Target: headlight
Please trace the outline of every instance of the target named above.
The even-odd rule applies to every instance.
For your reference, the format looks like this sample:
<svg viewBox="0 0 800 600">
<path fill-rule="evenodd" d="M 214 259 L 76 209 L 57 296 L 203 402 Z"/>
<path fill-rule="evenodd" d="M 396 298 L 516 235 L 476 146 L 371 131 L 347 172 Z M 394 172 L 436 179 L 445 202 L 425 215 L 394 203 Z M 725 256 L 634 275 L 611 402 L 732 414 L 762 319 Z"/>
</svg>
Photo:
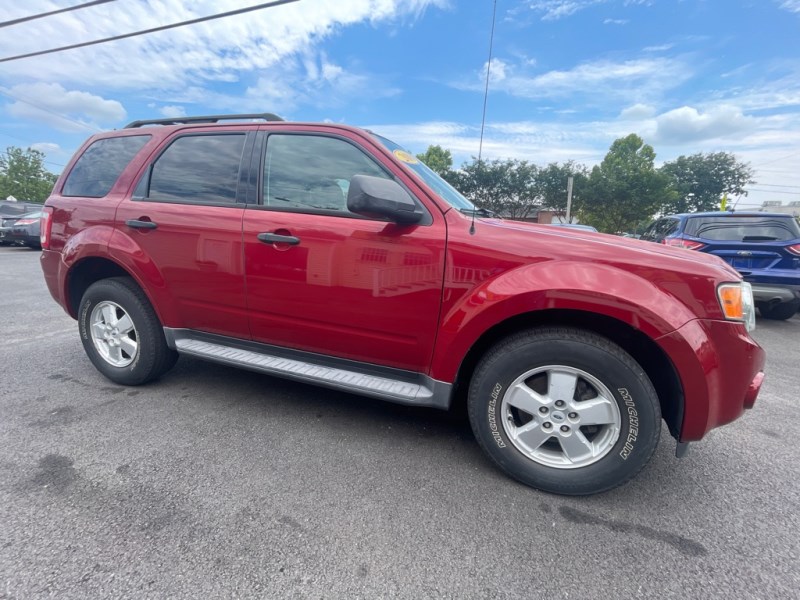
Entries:
<svg viewBox="0 0 800 600">
<path fill-rule="evenodd" d="M 751 284 L 746 282 L 739 282 L 737 283 L 728 283 L 718 286 L 717 291 L 719 302 L 726 319 L 743 322 L 748 332 L 755 329 L 755 310 Z"/>
</svg>

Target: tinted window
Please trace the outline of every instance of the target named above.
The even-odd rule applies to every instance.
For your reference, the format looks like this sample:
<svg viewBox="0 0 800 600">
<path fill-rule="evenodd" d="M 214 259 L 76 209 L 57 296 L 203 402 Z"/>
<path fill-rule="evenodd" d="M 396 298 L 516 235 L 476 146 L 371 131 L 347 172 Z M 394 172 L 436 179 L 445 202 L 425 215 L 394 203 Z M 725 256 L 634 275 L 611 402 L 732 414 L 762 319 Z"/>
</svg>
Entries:
<svg viewBox="0 0 800 600">
<path fill-rule="evenodd" d="M 263 181 L 263 204 L 275 208 L 326 210 L 347 212 L 346 201 L 350 178 L 357 174 L 386 178 L 390 178 L 374 161 L 354 145 L 339 139 L 318 136 L 273 134 L 268 138 Z"/>
<path fill-rule="evenodd" d="M 123 171 L 133 158 L 152 136 L 147 135 L 110 138 L 98 140 L 91 144 L 78 160 L 68 176 L 62 190 L 63 196 L 103 197 L 108 193 Z"/>
<path fill-rule="evenodd" d="M 704 239 L 720 241 L 766 242 L 773 241 L 786 241 L 800 238 L 800 225 L 791 217 L 784 218 L 765 216 L 735 216 L 727 217 L 721 216 L 719 217 L 707 217 L 690 219 L 686 229 L 686 234 Z"/>
<path fill-rule="evenodd" d="M 652 223 L 642 235 L 641 239 L 652 241 L 660 241 L 667 235 L 673 232 L 677 229 L 678 223 L 677 219 L 667 218 L 663 218 Z"/>
<path fill-rule="evenodd" d="M 155 162 L 151 171 L 148 197 L 159 200 L 172 200 L 215 203 L 235 203 L 242 154 L 246 138 L 245 134 L 220 134 L 188 136 L 176 139 Z"/>
<path fill-rule="evenodd" d="M 669 218 L 665 219 L 658 231 L 659 238 L 663 238 L 668 236 L 674 233 L 678 228 L 680 222 L 676 219 Z"/>
</svg>

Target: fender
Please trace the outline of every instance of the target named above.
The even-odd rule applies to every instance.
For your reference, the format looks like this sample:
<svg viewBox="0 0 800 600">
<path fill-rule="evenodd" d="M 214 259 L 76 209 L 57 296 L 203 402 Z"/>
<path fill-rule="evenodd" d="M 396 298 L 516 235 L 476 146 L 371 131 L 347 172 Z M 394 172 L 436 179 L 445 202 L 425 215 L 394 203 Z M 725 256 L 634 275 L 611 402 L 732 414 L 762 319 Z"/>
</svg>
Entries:
<svg viewBox="0 0 800 600">
<path fill-rule="evenodd" d="M 450 382 L 454 381 L 461 362 L 481 335 L 494 326 L 510 318 L 535 311 L 549 309 L 571 309 L 601 314 L 621 321 L 641 331 L 653 340 L 674 331 L 697 316 L 679 299 L 653 283 L 635 274 L 610 265 L 577 261 L 561 261 L 555 260 L 520 266 L 484 281 L 461 297 L 451 306 L 444 306 L 441 325 L 435 348 L 431 371 L 431 376 L 438 380 Z"/>
<path fill-rule="evenodd" d="M 110 239 L 106 255 L 129 273 L 146 294 L 161 323 L 167 327 L 182 327 L 182 320 L 170 297 L 165 278 L 151 258 L 138 244 L 131 236 L 119 229 L 114 229 L 113 234 Z"/>
</svg>

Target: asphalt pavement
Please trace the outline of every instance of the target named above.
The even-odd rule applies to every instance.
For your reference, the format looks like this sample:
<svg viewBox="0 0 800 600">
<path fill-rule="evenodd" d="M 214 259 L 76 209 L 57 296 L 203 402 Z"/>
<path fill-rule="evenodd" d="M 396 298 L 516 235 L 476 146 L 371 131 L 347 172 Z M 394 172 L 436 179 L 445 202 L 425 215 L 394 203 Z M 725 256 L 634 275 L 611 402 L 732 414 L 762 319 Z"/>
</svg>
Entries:
<svg viewBox="0 0 800 600">
<path fill-rule="evenodd" d="M 76 325 L 48 295 L 35 251 L 19 248 L 0 249 L 0 598 L 549 598 L 774 598 L 800 598 L 800 459 L 798 397 L 800 386 L 800 314 L 783 323 L 759 319 L 755 338 L 768 350 L 767 378 L 756 406 L 737 422 L 712 432 L 682 459 L 674 458 L 674 442 L 665 429 L 653 461 L 631 484 L 588 499 L 560 497 L 532 490 L 505 477 L 482 455 L 462 414 L 403 407 L 181 357 L 177 367 L 158 382 L 138 388 L 119 387 L 100 376 L 83 353 Z"/>
</svg>

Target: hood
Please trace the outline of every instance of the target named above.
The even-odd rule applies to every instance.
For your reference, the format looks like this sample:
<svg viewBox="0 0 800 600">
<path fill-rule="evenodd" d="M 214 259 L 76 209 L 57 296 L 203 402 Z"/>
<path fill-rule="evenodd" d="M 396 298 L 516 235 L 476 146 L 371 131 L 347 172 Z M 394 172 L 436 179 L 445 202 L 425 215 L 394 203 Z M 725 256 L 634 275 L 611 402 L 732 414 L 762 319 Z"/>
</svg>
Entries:
<svg viewBox="0 0 800 600">
<path fill-rule="evenodd" d="M 498 234 L 514 231 L 524 234 L 535 234 L 539 240 L 546 236 L 552 236 L 558 240 L 573 241 L 580 246 L 572 246 L 577 250 L 584 248 L 587 253 L 592 253 L 591 246 L 601 246 L 604 250 L 597 253 L 604 254 L 609 250 L 619 259 L 625 259 L 625 255 L 630 255 L 632 260 L 641 255 L 657 255 L 695 264 L 720 268 L 735 279 L 741 279 L 740 274 L 722 259 L 710 254 L 614 235 L 567 228 L 552 227 L 542 224 L 493 218 L 480 220 L 481 224 L 496 229 Z"/>
</svg>

